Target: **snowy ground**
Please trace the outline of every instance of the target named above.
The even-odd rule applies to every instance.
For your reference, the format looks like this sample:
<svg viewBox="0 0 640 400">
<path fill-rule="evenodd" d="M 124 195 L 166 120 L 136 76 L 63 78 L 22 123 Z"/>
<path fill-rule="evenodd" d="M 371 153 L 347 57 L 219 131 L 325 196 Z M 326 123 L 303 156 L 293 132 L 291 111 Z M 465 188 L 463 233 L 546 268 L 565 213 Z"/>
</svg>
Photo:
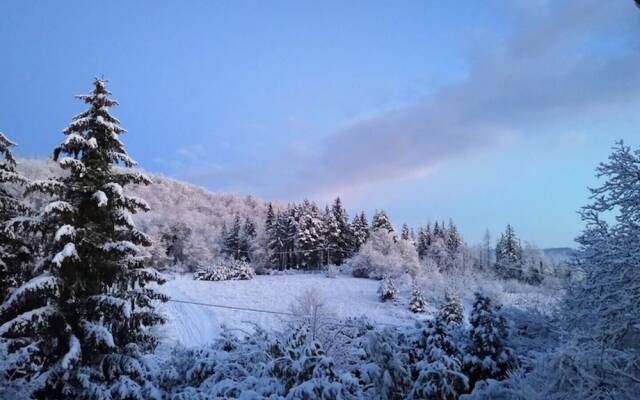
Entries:
<svg viewBox="0 0 640 400">
<path fill-rule="evenodd" d="M 176 275 L 161 287 L 161 291 L 168 295 L 173 299 L 238 307 L 287 312 L 290 310 L 290 304 L 307 289 L 316 288 L 326 299 L 330 309 L 338 318 L 364 315 L 374 322 L 402 325 L 411 325 L 417 316 L 408 311 L 406 305 L 407 299 L 402 298 L 396 303 L 381 303 L 377 296 L 378 281 L 341 276 L 332 279 L 319 274 L 296 274 L 292 275 L 258 276 L 250 281 L 226 281 L 220 282 L 194 281 L 190 275 Z M 286 320 L 287 316 L 210 307 L 200 305 L 169 302 L 162 306 L 168 320 L 159 332 L 165 344 L 180 344 L 186 346 L 195 346 L 204 344 L 219 336 L 222 324 L 234 329 L 252 330 L 251 324 L 257 324 L 267 329 L 279 328 Z M 421 318 L 428 317 L 423 314 Z"/>
</svg>

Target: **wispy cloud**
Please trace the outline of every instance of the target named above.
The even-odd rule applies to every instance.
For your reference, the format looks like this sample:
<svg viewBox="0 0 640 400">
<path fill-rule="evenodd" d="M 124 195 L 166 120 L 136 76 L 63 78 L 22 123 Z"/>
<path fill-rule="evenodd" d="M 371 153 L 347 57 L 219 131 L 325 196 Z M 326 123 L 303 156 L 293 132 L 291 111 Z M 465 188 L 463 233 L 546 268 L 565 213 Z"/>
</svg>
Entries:
<svg viewBox="0 0 640 400">
<path fill-rule="evenodd" d="M 214 173 L 219 180 L 238 183 L 266 195 L 285 194 L 293 196 L 301 194 L 337 192 L 383 181 L 419 176 L 426 173 L 445 161 L 495 147 L 515 135 L 539 134 L 546 122 L 552 124 L 577 118 L 585 114 L 627 104 L 640 99 L 640 28 L 638 12 L 630 1 L 583 0 L 579 2 L 565 1 L 514 2 L 510 7 L 513 29 L 500 39 L 482 43 L 482 47 L 477 46 L 469 57 L 469 73 L 465 79 L 456 84 L 442 87 L 430 96 L 391 111 L 361 119 L 330 135 L 313 149 L 292 147 L 272 160 L 219 169 Z"/>
</svg>

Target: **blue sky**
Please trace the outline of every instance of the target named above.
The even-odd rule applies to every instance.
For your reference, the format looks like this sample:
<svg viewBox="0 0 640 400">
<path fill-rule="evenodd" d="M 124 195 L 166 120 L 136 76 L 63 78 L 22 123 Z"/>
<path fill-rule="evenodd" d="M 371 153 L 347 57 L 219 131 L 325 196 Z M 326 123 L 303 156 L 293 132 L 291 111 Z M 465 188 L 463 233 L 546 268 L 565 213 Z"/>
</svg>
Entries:
<svg viewBox="0 0 640 400">
<path fill-rule="evenodd" d="M 640 12 L 630 0 L 537 0 L 445 2 L 439 1 L 225 1 L 108 1 L 22 2 L 9 0 L 0 3 L 0 130 L 19 143 L 18 156 L 47 157 L 62 138 L 61 131 L 82 106 L 72 95 L 88 92 L 93 76 L 104 75 L 121 106 L 112 110 L 130 133 L 123 138 L 131 155 L 147 170 L 183 179 L 219 191 L 231 191 L 285 201 L 307 196 L 322 201 L 341 194 L 351 211 L 385 208 L 397 225 L 453 218 L 471 243 L 479 240 L 487 227 L 495 234 L 511 222 L 521 237 L 545 247 L 570 245 L 582 226 L 575 211 L 588 200 L 586 186 L 595 184 L 594 167 L 607 156 L 614 141 L 621 138 L 633 146 L 640 146 Z"/>
</svg>

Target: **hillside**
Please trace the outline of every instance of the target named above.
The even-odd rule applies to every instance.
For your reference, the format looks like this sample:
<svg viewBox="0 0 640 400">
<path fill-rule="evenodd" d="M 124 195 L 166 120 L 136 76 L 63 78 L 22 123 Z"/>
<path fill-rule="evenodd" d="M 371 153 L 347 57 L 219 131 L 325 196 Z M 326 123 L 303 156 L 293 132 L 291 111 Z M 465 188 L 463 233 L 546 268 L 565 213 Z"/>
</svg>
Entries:
<svg viewBox="0 0 640 400">
<path fill-rule="evenodd" d="M 220 247 L 220 233 L 224 224 L 230 225 L 236 214 L 243 219 L 248 217 L 260 223 L 256 224 L 261 227 L 265 216 L 266 204 L 263 200 L 250 196 L 211 192 L 204 188 L 159 175 L 146 173 L 153 180 L 153 185 L 127 188 L 129 192 L 146 200 L 152 211 L 134 215 L 134 221 L 140 228 L 156 240 L 152 252 L 157 263 L 163 266 L 162 254 L 166 245 L 163 240 L 163 236 L 180 232 L 182 241 L 185 247 L 184 251 L 190 260 L 199 264 L 209 263 L 219 255 Z M 20 159 L 18 170 L 31 179 L 40 179 L 58 175 L 63 172 L 54 161 L 40 159 Z M 34 202 L 37 207 L 42 199 L 34 198 Z"/>
</svg>

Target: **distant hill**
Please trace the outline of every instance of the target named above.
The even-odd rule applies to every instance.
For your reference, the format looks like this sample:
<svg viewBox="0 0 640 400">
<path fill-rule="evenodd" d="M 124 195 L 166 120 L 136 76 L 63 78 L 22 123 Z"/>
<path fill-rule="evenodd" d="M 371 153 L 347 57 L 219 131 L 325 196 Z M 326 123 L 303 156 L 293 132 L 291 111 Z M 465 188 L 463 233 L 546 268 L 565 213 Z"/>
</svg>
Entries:
<svg viewBox="0 0 640 400">
<path fill-rule="evenodd" d="M 565 263 L 575 259 L 578 253 L 576 249 L 571 248 L 567 247 L 559 247 L 557 248 L 547 248 L 543 250 L 544 255 L 555 263 Z"/>
</svg>

